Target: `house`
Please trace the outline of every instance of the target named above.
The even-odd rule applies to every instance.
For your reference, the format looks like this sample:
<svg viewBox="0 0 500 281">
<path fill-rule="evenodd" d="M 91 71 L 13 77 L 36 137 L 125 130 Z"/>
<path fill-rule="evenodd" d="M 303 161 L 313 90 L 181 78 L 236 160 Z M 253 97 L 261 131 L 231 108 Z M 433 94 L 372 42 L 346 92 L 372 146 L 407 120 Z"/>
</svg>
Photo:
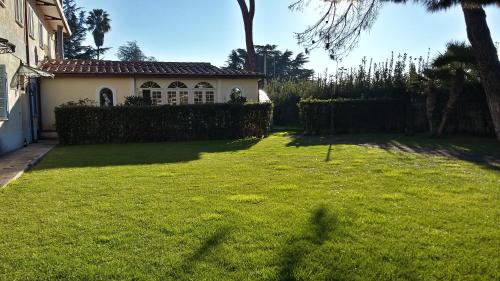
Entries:
<svg viewBox="0 0 500 281">
<path fill-rule="evenodd" d="M 63 35 L 71 33 L 64 15 L 60 0 L 0 0 L 0 155 L 11 151 L 37 140 L 40 126 L 40 105 L 39 76 L 52 76 L 35 67 L 42 61 L 48 59 L 63 58 Z"/>
<path fill-rule="evenodd" d="M 154 105 L 170 105 L 224 103 L 229 101 L 231 93 L 236 92 L 246 97 L 248 102 L 259 102 L 259 81 L 263 78 L 262 74 L 252 72 L 219 68 L 208 63 L 156 62 L 130 62 L 86 60 L 46 60 L 41 66 L 42 71 L 53 74 L 54 78 L 43 78 L 41 82 L 41 97 L 42 129 L 45 135 L 54 136 L 55 126 L 54 108 L 64 103 L 86 99 L 94 101 L 99 106 L 110 106 L 123 104 L 127 96 L 140 96 L 150 98 Z"/>
<path fill-rule="evenodd" d="M 258 90 L 259 81 L 264 77 L 259 73 L 219 68 L 207 63 L 157 62 L 132 62 L 85 60 L 64 60 L 63 37 L 72 34 L 64 15 L 61 0 L 0 0 L 0 155 L 37 141 L 39 137 L 56 137 L 54 108 L 67 102 L 87 99 L 95 102 L 96 106 L 113 106 L 123 104 L 127 96 L 140 96 L 150 98 L 154 105 L 172 105 L 218 103 L 228 102 L 232 92 L 245 96 L 249 102 L 264 101 L 267 97 Z"/>
</svg>

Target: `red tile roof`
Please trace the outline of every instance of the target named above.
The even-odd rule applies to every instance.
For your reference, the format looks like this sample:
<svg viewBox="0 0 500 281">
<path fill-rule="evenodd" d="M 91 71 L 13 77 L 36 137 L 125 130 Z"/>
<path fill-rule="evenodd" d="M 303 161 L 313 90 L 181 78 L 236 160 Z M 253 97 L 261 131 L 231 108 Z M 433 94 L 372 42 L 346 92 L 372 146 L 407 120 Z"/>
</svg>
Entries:
<svg viewBox="0 0 500 281">
<path fill-rule="evenodd" d="M 48 60 L 42 63 L 41 70 L 52 73 L 56 76 L 120 76 L 124 77 L 131 76 L 181 77 L 184 78 L 195 77 L 232 78 L 264 78 L 263 74 L 255 72 L 250 72 L 242 70 L 235 70 L 223 68 L 219 68 L 208 63 L 163 62 L 133 62 L 111 61 L 85 60 Z"/>
</svg>

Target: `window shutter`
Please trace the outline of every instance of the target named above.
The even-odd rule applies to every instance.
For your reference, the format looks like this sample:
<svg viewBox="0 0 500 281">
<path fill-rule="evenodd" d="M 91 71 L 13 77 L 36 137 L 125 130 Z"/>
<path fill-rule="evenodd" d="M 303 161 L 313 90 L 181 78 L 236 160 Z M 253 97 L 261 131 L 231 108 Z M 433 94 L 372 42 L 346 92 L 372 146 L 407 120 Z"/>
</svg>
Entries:
<svg viewBox="0 0 500 281">
<path fill-rule="evenodd" d="M 8 115 L 8 96 L 7 79 L 6 66 L 4 65 L 0 65 L 0 120 L 5 119 L 7 119 Z"/>
</svg>

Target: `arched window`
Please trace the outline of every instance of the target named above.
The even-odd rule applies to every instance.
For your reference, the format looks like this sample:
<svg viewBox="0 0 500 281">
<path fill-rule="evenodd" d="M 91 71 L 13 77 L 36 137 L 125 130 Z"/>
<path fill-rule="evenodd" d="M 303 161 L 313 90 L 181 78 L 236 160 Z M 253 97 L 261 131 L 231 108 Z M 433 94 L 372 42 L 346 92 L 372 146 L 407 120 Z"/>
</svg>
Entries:
<svg viewBox="0 0 500 281">
<path fill-rule="evenodd" d="M 175 81 L 168 86 L 169 89 L 167 93 L 167 103 L 170 105 L 184 104 L 188 104 L 189 102 L 189 96 L 186 84 L 183 83 L 178 81 Z"/>
<path fill-rule="evenodd" d="M 194 97 L 194 104 L 200 104 L 207 103 L 211 104 L 215 103 L 215 93 L 214 88 L 210 83 L 206 82 L 200 82 L 195 86 Z"/>
<path fill-rule="evenodd" d="M 235 87 L 231 90 L 230 95 L 230 101 L 231 103 L 235 103 L 242 104 L 247 102 L 247 98 L 244 95 L 243 90 L 239 87 Z"/>
<path fill-rule="evenodd" d="M 99 105 L 102 107 L 110 107 L 114 106 L 114 94 L 112 90 L 108 88 L 102 88 L 99 92 Z"/>
<path fill-rule="evenodd" d="M 235 87 L 231 90 L 231 94 L 232 96 L 234 95 L 236 97 L 242 97 L 243 95 L 243 90 L 242 92 L 241 88 L 237 87 Z"/>
<path fill-rule="evenodd" d="M 143 98 L 150 99 L 152 104 L 155 105 L 159 105 L 163 104 L 162 92 L 161 89 L 160 85 L 155 82 L 151 81 L 148 81 L 141 85 L 141 93 Z"/>
</svg>

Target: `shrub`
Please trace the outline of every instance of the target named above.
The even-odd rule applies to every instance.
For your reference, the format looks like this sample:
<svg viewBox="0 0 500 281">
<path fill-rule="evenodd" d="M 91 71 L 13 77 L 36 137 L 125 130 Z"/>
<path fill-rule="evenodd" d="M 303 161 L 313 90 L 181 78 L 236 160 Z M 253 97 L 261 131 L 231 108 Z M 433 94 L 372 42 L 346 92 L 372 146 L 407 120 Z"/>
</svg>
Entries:
<svg viewBox="0 0 500 281">
<path fill-rule="evenodd" d="M 137 96 L 127 96 L 129 97 L 125 97 L 125 100 L 124 105 L 127 106 L 151 106 L 152 104 L 152 102 L 150 98 L 143 97 Z"/>
<path fill-rule="evenodd" d="M 139 106 L 127 107 L 123 106 L 111 107 L 71 106 L 57 107 L 55 111 L 56 117 L 56 127 L 61 144 L 119 143 L 132 142 L 151 142 L 173 140 L 198 140 L 221 139 L 233 139 L 251 137 L 261 137 L 269 134 L 272 109 L 272 104 L 214 104 L 208 105 L 156 106 L 143 107 Z"/>
<path fill-rule="evenodd" d="M 79 99 L 78 101 L 70 101 L 60 105 L 60 107 L 66 107 L 83 106 L 96 106 L 96 102 L 87 98 L 83 99 Z"/>
<path fill-rule="evenodd" d="M 403 100 L 397 99 L 377 99 L 355 100 L 342 99 L 332 100 L 317 100 L 310 99 L 301 101 L 299 105 L 302 119 L 306 134 L 325 135 L 333 133 L 368 132 L 401 132 L 405 130 L 406 122 L 406 104 Z"/>
<path fill-rule="evenodd" d="M 244 104 L 247 102 L 247 98 L 243 96 L 241 90 L 239 89 L 235 89 L 231 92 L 230 97 L 230 101 L 227 103 L 234 104 Z"/>
</svg>

